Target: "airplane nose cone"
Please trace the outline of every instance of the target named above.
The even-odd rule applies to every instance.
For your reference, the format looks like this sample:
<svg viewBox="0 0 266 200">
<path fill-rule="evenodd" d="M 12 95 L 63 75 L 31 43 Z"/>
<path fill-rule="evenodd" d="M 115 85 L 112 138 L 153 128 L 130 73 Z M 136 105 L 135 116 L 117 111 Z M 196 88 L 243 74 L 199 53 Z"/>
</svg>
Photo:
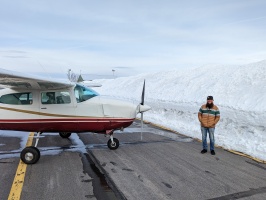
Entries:
<svg viewBox="0 0 266 200">
<path fill-rule="evenodd" d="M 146 105 L 141 105 L 141 103 L 138 107 L 138 112 L 140 113 L 145 112 L 151 109 L 151 107 Z"/>
</svg>

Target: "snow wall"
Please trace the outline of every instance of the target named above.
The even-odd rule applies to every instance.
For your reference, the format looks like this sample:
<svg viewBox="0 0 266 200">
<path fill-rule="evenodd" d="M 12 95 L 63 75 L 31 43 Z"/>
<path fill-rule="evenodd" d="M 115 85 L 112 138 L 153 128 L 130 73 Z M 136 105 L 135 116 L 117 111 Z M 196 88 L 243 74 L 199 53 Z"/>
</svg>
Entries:
<svg viewBox="0 0 266 200">
<path fill-rule="evenodd" d="M 230 150 L 235 150 L 266 161 L 266 64 L 266 60 L 260 62 L 247 65 L 235 66 L 216 66 L 212 65 L 173 71 L 168 71 L 156 73 L 144 74 L 128 77 L 123 77 L 114 79 L 94 80 L 95 83 L 101 83 L 103 87 L 94 89 L 100 93 L 100 94 L 130 101 L 136 104 L 140 102 L 144 78 L 146 81 L 145 103 L 153 108 L 144 114 L 144 120 L 164 126 L 191 137 L 201 139 L 200 124 L 197 117 L 198 111 L 201 105 L 206 103 L 206 97 L 210 95 L 214 96 L 214 103 L 219 107 L 221 114 L 221 121 L 216 125 L 215 136 L 215 140 L 216 144 Z"/>
</svg>

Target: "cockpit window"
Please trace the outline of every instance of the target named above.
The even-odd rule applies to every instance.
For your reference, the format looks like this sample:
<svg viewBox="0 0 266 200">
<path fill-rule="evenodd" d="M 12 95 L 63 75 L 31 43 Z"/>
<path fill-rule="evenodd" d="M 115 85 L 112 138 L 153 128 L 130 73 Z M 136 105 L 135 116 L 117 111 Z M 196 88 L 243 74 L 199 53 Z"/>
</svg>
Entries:
<svg viewBox="0 0 266 200">
<path fill-rule="evenodd" d="M 2 95 L 0 98 L 0 103 L 14 105 L 31 105 L 33 101 L 32 98 L 32 93 L 26 92 L 28 93 L 17 93 Z"/>
<path fill-rule="evenodd" d="M 41 95 L 41 100 L 42 104 L 70 104 L 71 102 L 70 93 L 67 91 L 50 91 L 48 92 L 42 92 Z"/>
<path fill-rule="evenodd" d="M 97 92 L 91 89 L 77 84 L 75 88 L 74 89 L 75 96 L 78 103 L 85 101 L 99 95 Z"/>
</svg>

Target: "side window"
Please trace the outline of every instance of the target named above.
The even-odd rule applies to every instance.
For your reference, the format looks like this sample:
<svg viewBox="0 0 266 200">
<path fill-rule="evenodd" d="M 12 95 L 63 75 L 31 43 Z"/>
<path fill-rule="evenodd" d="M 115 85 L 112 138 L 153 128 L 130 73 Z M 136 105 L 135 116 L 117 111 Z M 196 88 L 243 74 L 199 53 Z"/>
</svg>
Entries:
<svg viewBox="0 0 266 200">
<path fill-rule="evenodd" d="M 68 91 L 57 91 L 55 92 L 42 92 L 41 95 L 41 100 L 42 104 L 67 104 L 71 103 L 70 94 Z"/>
<path fill-rule="evenodd" d="M 31 105 L 33 101 L 32 98 L 32 93 L 26 92 L 28 93 L 17 93 L 2 95 L 0 98 L 0 103 L 14 105 Z"/>
</svg>

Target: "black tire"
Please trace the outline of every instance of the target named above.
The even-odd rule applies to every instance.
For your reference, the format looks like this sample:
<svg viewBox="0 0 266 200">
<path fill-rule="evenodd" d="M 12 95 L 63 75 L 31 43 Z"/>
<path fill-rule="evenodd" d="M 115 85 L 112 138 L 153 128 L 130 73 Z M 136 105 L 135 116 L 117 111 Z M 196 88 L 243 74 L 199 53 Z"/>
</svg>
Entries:
<svg viewBox="0 0 266 200">
<path fill-rule="evenodd" d="M 107 143 L 109 149 L 114 150 L 118 148 L 119 146 L 119 140 L 115 138 L 113 138 L 114 143 L 112 145 L 112 142 L 110 138 Z"/>
<path fill-rule="evenodd" d="M 38 155 L 40 159 L 40 151 L 37 147 L 33 146 L 29 146 L 34 149 L 38 152 Z"/>
<path fill-rule="evenodd" d="M 30 146 L 31 147 L 27 147 L 23 149 L 20 155 L 21 160 L 26 164 L 33 164 L 37 163 L 40 158 L 40 152 L 36 147 Z"/>
<path fill-rule="evenodd" d="M 60 132 L 59 135 L 63 138 L 69 138 L 71 135 L 71 133 L 67 132 Z"/>
</svg>

